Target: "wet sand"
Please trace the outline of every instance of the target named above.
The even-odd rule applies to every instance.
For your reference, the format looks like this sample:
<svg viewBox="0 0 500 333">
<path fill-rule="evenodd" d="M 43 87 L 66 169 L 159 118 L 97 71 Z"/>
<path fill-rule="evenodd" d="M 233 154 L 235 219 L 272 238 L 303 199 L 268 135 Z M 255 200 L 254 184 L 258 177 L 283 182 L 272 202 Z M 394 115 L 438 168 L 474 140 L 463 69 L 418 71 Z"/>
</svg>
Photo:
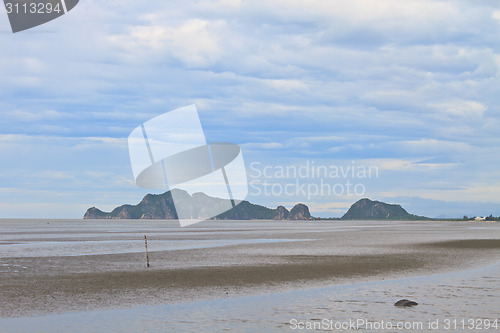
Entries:
<svg viewBox="0 0 500 333">
<path fill-rule="evenodd" d="M 151 267 L 146 269 L 144 253 L 127 253 L 95 255 L 76 255 L 13 257 L 3 257 L 0 278 L 1 317 L 9 317 L 112 308 L 120 308 L 257 294 L 339 284 L 355 281 L 380 280 L 406 276 L 424 275 L 461 269 L 500 260 L 499 226 L 495 225 L 492 230 L 470 229 L 470 224 L 449 224 L 401 223 L 388 226 L 375 222 L 369 224 L 362 222 L 341 225 L 336 222 L 303 224 L 271 222 L 267 224 L 248 222 L 252 224 L 239 223 L 217 224 L 216 230 L 208 224 L 200 229 L 191 229 L 150 231 Z M 155 251 L 155 244 L 161 241 L 178 240 L 200 241 L 207 238 L 223 240 L 236 238 L 241 239 L 281 239 L 287 241 L 256 244 L 241 244 L 217 247 L 166 251 Z M 12 233 L 2 238 L 1 248 L 18 242 L 41 241 L 34 234 Z M 63 244 L 79 238 L 60 231 L 44 236 L 44 240 Z M 119 239 L 135 238 L 141 231 L 133 230 Z M 93 239 L 109 240 L 109 236 L 96 232 Z"/>
</svg>

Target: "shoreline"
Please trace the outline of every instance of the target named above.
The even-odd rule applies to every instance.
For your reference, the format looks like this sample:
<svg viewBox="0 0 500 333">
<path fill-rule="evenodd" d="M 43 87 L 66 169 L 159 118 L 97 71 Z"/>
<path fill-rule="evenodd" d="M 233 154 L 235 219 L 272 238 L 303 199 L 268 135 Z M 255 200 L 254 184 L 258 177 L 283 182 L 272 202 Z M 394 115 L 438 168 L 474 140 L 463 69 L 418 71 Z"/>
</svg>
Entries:
<svg viewBox="0 0 500 333">
<path fill-rule="evenodd" d="M 116 226 L 109 227 L 105 222 L 75 227 L 70 222 L 61 224 L 71 229 L 51 225 L 43 228 L 11 230 L 9 235 L 2 236 L 0 248 L 14 242 L 56 246 L 79 243 L 74 239 L 96 239 L 91 245 L 117 246 L 106 242 L 112 237 L 118 237 L 123 241 L 137 238 L 148 230 L 148 247 L 153 250 L 149 254 L 152 266 L 146 269 L 144 253 L 126 253 L 76 256 L 44 256 L 43 247 L 31 257 L 3 257 L 0 269 L 0 317 L 40 316 L 55 313 L 124 308 L 146 305 L 173 304 L 194 301 L 263 294 L 415 276 L 423 276 L 461 270 L 500 260 L 500 239 L 496 236 L 498 228 L 469 228 L 471 224 L 457 226 L 453 223 L 441 223 L 432 227 L 418 223 L 399 223 L 389 227 L 376 223 L 367 224 L 361 220 L 358 224 L 318 223 L 295 223 L 270 222 L 256 223 L 249 229 L 246 223 L 219 223 L 188 229 L 170 227 L 157 229 L 158 223 L 141 224 L 118 233 Z M 161 242 L 180 241 L 192 244 L 208 239 L 223 241 L 238 239 L 296 239 L 296 242 L 245 243 L 217 247 L 164 251 L 155 251 L 155 246 L 161 247 Z"/>
<path fill-rule="evenodd" d="M 240 220 L 228 219 L 214 219 L 204 220 L 201 222 L 229 222 L 227 223 L 236 222 L 240 223 L 253 222 L 280 222 L 284 223 L 295 222 L 305 223 L 324 222 L 368 222 L 389 223 L 398 222 L 423 223 L 434 222 L 438 223 L 443 222 L 454 222 L 476 224 L 487 223 L 500 223 L 499 219 L 491 220 L 475 220 L 471 219 L 465 220 L 462 218 L 451 218 L 439 219 L 435 218 L 421 219 L 359 219 L 352 220 L 348 219 L 342 219 L 338 217 L 330 217 L 326 218 L 314 217 L 313 218 L 300 220 L 280 220 L 258 219 L 244 219 Z M 43 218 L 33 218 L 25 217 L 21 218 L 17 217 L 0 217 L 0 223 L 15 221 L 30 221 L 49 222 L 53 221 L 58 222 L 70 221 L 77 222 L 94 222 L 96 221 L 117 222 L 121 221 L 126 223 L 129 222 L 138 222 L 145 221 L 149 222 L 153 221 L 160 222 L 173 222 L 178 223 L 178 219 L 138 219 L 118 218 L 98 219 L 76 218 L 51 218 L 47 217 Z"/>
<path fill-rule="evenodd" d="M 13 279 L 8 282 L 3 282 L 1 294 L 4 304 L 16 305 L 8 309 L 2 306 L 1 317 L 40 316 L 49 314 L 88 310 L 126 308 L 141 305 L 154 305 L 240 296 L 343 284 L 350 284 L 362 281 L 374 281 L 415 276 L 425 276 L 467 269 L 499 260 L 498 255 L 487 258 L 487 253 L 500 250 L 500 239 L 482 239 L 478 240 L 460 240 L 413 244 L 409 246 L 418 252 L 372 255 L 332 256 L 328 255 L 316 256 L 305 255 L 279 256 L 275 259 L 285 262 L 259 265 L 238 265 L 165 269 L 159 268 L 119 271 L 90 272 L 65 274 L 45 274 Z M 99 255 L 97 261 L 105 260 L 110 255 Z M 446 254 L 451 249 L 454 255 Z M 463 250 L 458 255 L 456 250 Z M 77 260 L 82 258 L 70 257 Z M 35 258 L 40 262 L 42 258 Z"/>
</svg>

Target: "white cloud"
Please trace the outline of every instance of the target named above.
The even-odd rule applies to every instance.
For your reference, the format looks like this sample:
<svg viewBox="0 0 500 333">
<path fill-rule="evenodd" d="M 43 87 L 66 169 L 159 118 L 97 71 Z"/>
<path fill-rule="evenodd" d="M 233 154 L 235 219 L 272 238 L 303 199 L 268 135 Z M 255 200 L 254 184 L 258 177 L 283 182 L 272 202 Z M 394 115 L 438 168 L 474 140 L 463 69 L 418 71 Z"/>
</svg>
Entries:
<svg viewBox="0 0 500 333">
<path fill-rule="evenodd" d="M 266 83 L 271 87 L 279 91 L 283 91 L 287 92 L 307 89 L 307 85 L 299 80 L 286 80 L 280 79 L 282 80 L 265 80 Z"/>
<path fill-rule="evenodd" d="M 82 144 L 105 145 L 112 145 L 121 146 L 126 148 L 127 142 L 127 138 L 98 137 L 63 137 L 38 135 L 18 134 L 0 134 L 0 141 L 3 145 L 14 144 L 20 144 L 29 146 L 44 145 L 50 145 L 73 146 Z"/>
<path fill-rule="evenodd" d="M 427 184 L 438 187 L 435 178 L 446 178 L 446 184 L 461 183 L 466 168 L 479 185 L 497 176 L 494 166 L 499 162 L 497 129 L 500 125 L 498 30 L 498 9 L 486 3 L 419 0 L 343 1 L 303 0 L 150 1 L 147 5 L 131 0 L 103 2 L 88 0 L 64 17 L 45 26 L 53 34 L 0 34 L 2 53 L 0 60 L 0 149 L 3 159 L 1 174 L 4 186 L 16 168 L 35 175 L 37 170 L 72 175 L 81 183 L 68 182 L 68 186 L 86 185 L 85 191 L 92 191 L 91 177 L 81 171 L 117 173 L 117 178 L 100 177 L 94 188 L 114 187 L 118 181 L 130 178 L 126 138 L 132 129 L 155 115 L 196 102 L 206 131 L 213 140 L 246 143 L 252 157 L 271 161 L 314 157 L 347 161 L 377 159 L 387 176 L 370 193 L 405 191 Z M 415 163 L 438 157 L 457 163 Z M 462 196 L 470 201 L 482 191 L 478 189 Z M 434 194 L 449 195 L 441 187 Z M 488 162 L 472 164 L 462 159 Z"/>
<path fill-rule="evenodd" d="M 14 120 L 26 122 L 36 122 L 42 120 L 46 120 L 50 119 L 51 120 L 74 116 L 73 114 L 69 113 L 60 112 L 55 110 L 33 111 L 19 110 L 15 110 L 6 112 L 8 117 Z"/>
<path fill-rule="evenodd" d="M 473 120 L 480 120 L 487 109 L 487 107 L 479 102 L 467 100 L 456 99 L 456 100 L 449 101 L 441 103 L 431 105 L 436 108 L 438 111 L 445 112 L 451 115 L 465 118 Z"/>
<path fill-rule="evenodd" d="M 402 20 L 407 19 L 416 20 L 420 19 L 435 20 L 441 19 L 445 16 L 458 13 L 455 7 L 448 3 L 416 0 L 401 1 L 393 0 L 389 0 L 374 2 L 361 0 L 357 0 L 346 2 L 342 2 L 315 0 L 286 0 L 266 1 L 260 0 L 250 2 L 249 7 L 257 8 L 264 11 L 273 13 L 282 17 L 287 20 L 301 19 L 317 19 L 318 17 L 339 18 L 356 22 L 358 21 L 387 20 L 391 21 L 398 17 Z"/>
<path fill-rule="evenodd" d="M 268 142 L 264 143 L 246 143 L 242 145 L 243 148 L 250 149 L 280 149 L 284 146 L 283 145 L 282 143 L 274 142 Z"/>
<path fill-rule="evenodd" d="M 124 47 L 127 52 L 126 57 L 131 58 L 135 61 L 159 61 L 163 55 L 171 55 L 188 67 L 205 67 L 214 64 L 219 58 L 222 51 L 219 45 L 217 31 L 225 28 L 225 21 L 211 21 L 196 19 L 191 19 L 177 27 L 156 25 L 148 25 L 134 26 L 129 29 L 129 33 L 125 35 L 109 36 L 110 41 L 118 47 Z"/>
<path fill-rule="evenodd" d="M 457 141 L 456 142 L 433 139 L 426 139 L 413 140 L 394 142 L 392 144 L 402 151 L 417 156 L 433 155 L 447 153 L 457 153 L 461 154 L 466 155 L 473 152 L 475 148 L 469 144 L 463 142 Z"/>
<path fill-rule="evenodd" d="M 460 188 L 452 188 L 448 189 L 444 188 L 431 188 L 427 187 L 419 188 L 395 188 L 391 191 L 382 191 L 377 194 L 381 196 L 388 197 L 406 196 L 427 199 L 439 200 L 449 202 L 498 202 L 494 199 L 499 197 L 500 193 L 500 184 L 495 183 L 493 184 L 465 184 Z M 456 206 L 455 211 L 459 213 L 455 216 L 460 216 L 461 206 Z M 466 212 L 461 213 L 465 214 Z"/>
<path fill-rule="evenodd" d="M 62 205 L 58 202 L 50 203 L 44 202 L 40 202 L 24 201 L 26 202 L 10 203 L 0 203 L 0 209 L 2 212 L 2 218 L 68 218 L 81 219 L 86 210 L 90 207 L 84 203 L 66 203 Z"/>
<path fill-rule="evenodd" d="M 319 203 L 311 202 L 307 204 L 311 212 L 329 212 L 332 214 L 329 216 L 339 216 L 346 212 L 350 207 L 352 203 L 353 202 L 339 202 Z"/>
<path fill-rule="evenodd" d="M 217 1 L 201 1 L 198 5 L 204 9 L 212 10 L 217 11 L 223 11 L 228 8 L 231 9 L 236 9 L 242 6 L 244 1 L 240 0 L 219 0 Z"/>
</svg>

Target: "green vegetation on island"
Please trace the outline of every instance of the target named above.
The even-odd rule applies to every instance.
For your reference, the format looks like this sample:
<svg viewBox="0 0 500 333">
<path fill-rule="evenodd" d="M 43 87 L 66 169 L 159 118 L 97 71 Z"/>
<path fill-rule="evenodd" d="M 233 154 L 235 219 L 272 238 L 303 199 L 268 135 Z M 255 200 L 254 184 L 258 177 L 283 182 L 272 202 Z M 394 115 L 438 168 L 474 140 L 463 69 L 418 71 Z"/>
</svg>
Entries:
<svg viewBox="0 0 500 333">
<path fill-rule="evenodd" d="M 371 199 L 364 198 L 353 204 L 349 209 L 341 218 L 341 220 L 431 220 L 429 218 L 408 213 L 406 210 L 399 205 L 395 204 L 389 204 L 382 202 L 369 200 Z"/>
</svg>

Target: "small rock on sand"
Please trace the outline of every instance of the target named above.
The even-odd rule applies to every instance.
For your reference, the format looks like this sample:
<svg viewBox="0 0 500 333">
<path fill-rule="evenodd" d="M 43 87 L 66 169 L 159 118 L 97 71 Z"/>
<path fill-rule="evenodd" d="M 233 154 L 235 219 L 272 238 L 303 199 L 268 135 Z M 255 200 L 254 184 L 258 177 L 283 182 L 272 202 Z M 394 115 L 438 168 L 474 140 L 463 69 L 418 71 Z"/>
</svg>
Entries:
<svg viewBox="0 0 500 333">
<path fill-rule="evenodd" d="M 403 307 L 409 307 L 418 305 L 418 303 L 407 299 L 403 299 L 398 301 L 394 304 L 394 306 Z"/>
</svg>

